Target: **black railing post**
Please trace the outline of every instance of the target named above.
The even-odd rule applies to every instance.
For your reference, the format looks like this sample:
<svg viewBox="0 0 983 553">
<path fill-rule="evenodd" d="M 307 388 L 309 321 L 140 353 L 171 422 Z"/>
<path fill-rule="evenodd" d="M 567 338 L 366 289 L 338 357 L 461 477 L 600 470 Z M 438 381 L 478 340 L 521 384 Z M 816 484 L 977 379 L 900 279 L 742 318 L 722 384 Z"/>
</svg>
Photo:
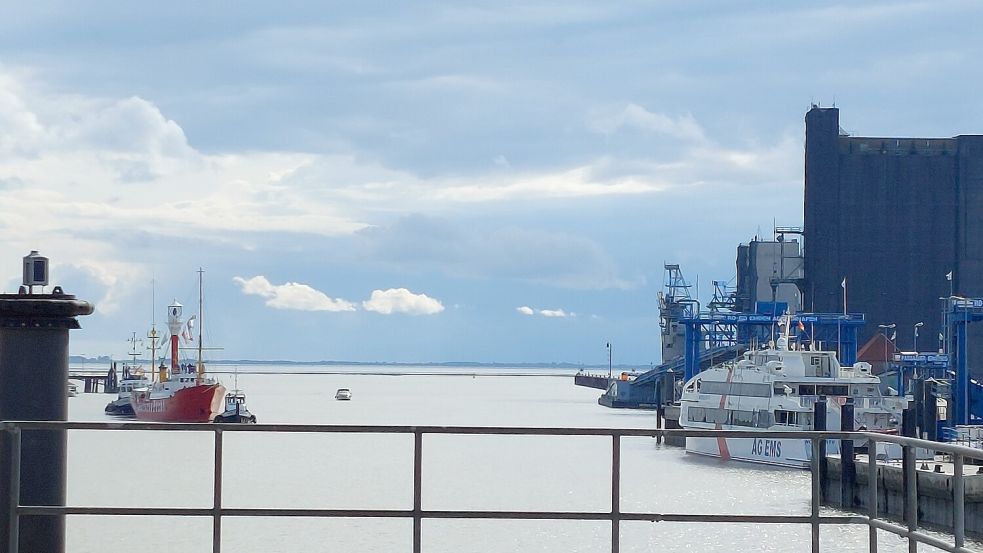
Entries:
<svg viewBox="0 0 983 553">
<path fill-rule="evenodd" d="M 612 435 L 612 486 L 611 495 L 612 501 L 611 514 L 612 518 L 611 535 L 612 542 L 611 549 L 612 553 L 619 553 L 620 549 L 620 470 L 621 436 L 616 433 Z"/>
<path fill-rule="evenodd" d="M 212 549 L 213 553 L 221 553 L 222 524 L 222 494 L 223 472 L 223 434 L 221 428 L 215 428 L 214 432 L 213 499 L 213 542 Z"/>
<path fill-rule="evenodd" d="M 422 439 L 423 435 L 421 431 L 417 429 L 414 432 L 414 478 L 413 501 L 413 553 L 421 553 L 422 541 Z"/>
</svg>

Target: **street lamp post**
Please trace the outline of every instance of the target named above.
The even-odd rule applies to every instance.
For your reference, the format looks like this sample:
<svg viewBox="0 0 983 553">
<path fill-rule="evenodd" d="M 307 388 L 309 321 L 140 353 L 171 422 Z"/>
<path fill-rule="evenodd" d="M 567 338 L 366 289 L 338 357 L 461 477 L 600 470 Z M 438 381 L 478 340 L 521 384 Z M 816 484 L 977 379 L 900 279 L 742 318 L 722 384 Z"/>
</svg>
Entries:
<svg viewBox="0 0 983 553">
<path fill-rule="evenodd" d="M 612 348 L 610 343 L 609 341 L 606 345 L 608 351 L 609 363 L 608 379 L 610 380 L 612 376 L 612 357 L 611 352 Z"/>
<path fill-rule="evenodd" d="M 917 340 L 919 333 L 918 329 L 924 325 L 924 322 L 919 322 L 914 325 L 913 346 L 913 350 L 916 354 L 918 352 L 917 345 Z"/>
<path fill-rule="evenodd" d="M 878 326 L 885 338 L 885 345 L 884 349 L 885 355 L 884 366 L 882 374 L 887 372 L 891 365 L 888 352 L 888 345 L 891 341 L 886 334 L 886 330 L 897 328 L 895 323 L 887 324 L 887 325 L 882 324 Z M 899 391 L 899 394 L 903 394 L 904 386 L 904 380 L 902 370 L 899 365 L 899 369 L 897 377 L 897 383 Z"/>
<path fill-rule="evenodd" d="M 897 327 L 895 323 L 890 324 L 882 324 L 878 326 L 885 338 L 885 349 L 884 347 L 885 355 L 885 370 L 889 366 L 888 351 L 888 344 L 892 340 L 887 336 L 886 331 L 888 329 L 893 329 Z"/>
</svg>

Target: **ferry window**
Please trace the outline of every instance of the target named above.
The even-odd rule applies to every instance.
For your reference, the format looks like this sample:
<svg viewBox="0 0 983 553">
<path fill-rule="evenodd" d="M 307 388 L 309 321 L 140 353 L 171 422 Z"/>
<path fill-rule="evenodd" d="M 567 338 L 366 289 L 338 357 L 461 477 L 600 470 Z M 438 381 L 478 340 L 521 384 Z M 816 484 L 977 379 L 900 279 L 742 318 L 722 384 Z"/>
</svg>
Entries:
<svg viewBox="0 0 983 553">
<path fill-rule="evenodd" d="M 741 426 L 754 426 L 754 414 L 752 411 L 734 410 L 731 413 L 731 424 Z"/>
<path fill-rule="evenodd" d="M 756 414 L 756 426 L 760 428 L 768 428 L 774 424 L 772 414 L 767 411 L 757 411 Z"/>
<path fill-rule="evenodd" d="M 816 390 L 815 386 L 811 385 L 799 385 L 799 395 L 805 396 L 809 396 L 816 395 Z"/>
<path fill-rule="evenodd" d="M 705 408 L 705 418 L 707 423 L 724 424 L 728 424 L 728 411 L 724 409 L 714 408 Z"/>
<path fill-rule="evenodd" d="M 704 408 L 698 407 L 690 407 L 688 410 L 688 420 L 692 422 L 705 422 L 705 415 Z"/>
<path fill-rule="evenodd" d="M 817 386 L 817 391 L 818 395 L 835 396 L 848 396 L 848 386 L 844 385 L 826 385 L 824 386 Z"/>
<path fill-rule="evenodd" d="M 725 395 L 730 394 L 730 383 L 726 382 L 712 381 L 708 381 L 702 384 L 702 393 L 710 394 Z"/>
</svg>

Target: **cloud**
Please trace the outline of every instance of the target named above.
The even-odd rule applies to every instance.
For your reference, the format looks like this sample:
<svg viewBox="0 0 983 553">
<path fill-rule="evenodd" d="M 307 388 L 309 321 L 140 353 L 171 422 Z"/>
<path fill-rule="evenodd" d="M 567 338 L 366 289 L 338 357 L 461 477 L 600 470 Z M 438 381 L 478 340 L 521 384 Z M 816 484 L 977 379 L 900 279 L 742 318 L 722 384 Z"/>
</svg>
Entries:
<svg viewBox="0 0 983 553">
<path fill-rule="evenodd" d="M 574 317 L 577 315 L 571 312 L 567 312 L 562 309 L 544 309 L 536 310 L 528 306 L 516 307 L 516 311 L 524 315 L 531 316 L 537 315 L 549 318 L 559 318 Z"/>
<path fill-rule="evenodd" d="M 373 290 L 370 299 L 362 302 L 363 307 L 367 310 L 386 315 L 397 313 L 404 313 L 414 315 L 430 315 L 442 312 L 445 308 L 440 301 L 423 294 L 416 294 L 405 288 L 383 290 Z"/>
<path fill-rule="evenodd" d="M 629 103 L 622 107 L 608 107 L 595 110 L 588 115 L 587 125 L 590 130 L 605 135 L 610 135 L 624 129 L 631 129 L 667 135 L 674 138 L 695 142 L 705 142 L 706 138 L 702 128 L 690 114 L 674 117 L 659 113 L 652 112 L 634 103 Z"/>
<path fill-rule="evenodd" d="M 355 307 L 352 303 L 342 299 L 334 299 L 319 291 L 305 284 L 290 282 L 280 285 L 274 285 L 263 276 L 257 276 L 247 279 L 237 276 L 232 279 L 239 286 L 245 295 L 255 295 L 266 298 L 266 305 L 275 309 L 309 311 L 325 311 L 332 312 L 355 311 Z"/>
</svg>

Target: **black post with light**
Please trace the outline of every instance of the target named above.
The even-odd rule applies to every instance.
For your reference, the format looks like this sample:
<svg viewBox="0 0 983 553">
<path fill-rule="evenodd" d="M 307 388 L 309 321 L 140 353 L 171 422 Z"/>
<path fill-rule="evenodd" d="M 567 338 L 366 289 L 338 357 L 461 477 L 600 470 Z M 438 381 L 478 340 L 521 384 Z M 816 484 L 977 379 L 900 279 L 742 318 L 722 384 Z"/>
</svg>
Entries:
<svg viewBox="0 0 983 553">
<path fill-rule="evenodd" d="M 17 294 L 0 294 L 0 421 L 65 421 L 67 417 L 67 395 L 69 330 L 80 328 L 76 316 L 92 314 L 94 305 L 63 292 L 59 285 L 47 294 L 43 292 L 48 283 L 48 259 L 33 251 L 24 258 L 23 283 Z M 8 428 L 0 433 L 0 458 L 4 461 L 0 475 L 0 553 L 9 553 L 15 540 L 20 553 L 59 553 L 65 550 L 65 515 L 23 515 L 16 525 L 11 500 L 16 499 L 18 505 L 64 506 L 66 497 L 67 439 L 65 430 L 24 430 Z M 16 490 L 12 469 L 19 464 L 19 498 L 13 496 Z M 19 463 L 11 457 L 18 444 L 20 450 Z M 40 293 L 34 293 L 35 287 L 40 287 Z"/>
</svg>

